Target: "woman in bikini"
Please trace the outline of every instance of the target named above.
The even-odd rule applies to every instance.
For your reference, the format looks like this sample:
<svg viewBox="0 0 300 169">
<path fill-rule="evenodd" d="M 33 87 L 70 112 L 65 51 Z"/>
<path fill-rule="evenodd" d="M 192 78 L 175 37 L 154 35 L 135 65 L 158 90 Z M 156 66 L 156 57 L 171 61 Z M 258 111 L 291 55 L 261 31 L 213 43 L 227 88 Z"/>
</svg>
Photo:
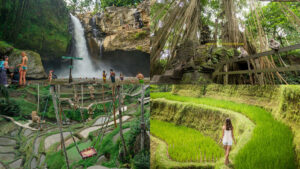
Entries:
<svg viewBox="0 0 300 169">
<path fill-rule="evenodd" d="M 19 64 L 20 68 L 20 80 L 19 84 L 22 85 L 26 85 L 26 76 L 27 68 L 28 58 L 25 52 L 21 52 L 22 58 L 22 62 L 23 63 Z"/>
<path fill-rule="evenodd" d="M 224 148 L 224 149 L 226 153 L 225 154 L 225 165 L 228 165 L 229 163 L 229 154 L 232 146 L 233 140 L 236 145 L 236 142 L 233 131 L 233 128 L 230 118 L 227 118 L 223 127 L 222 128 L 222 138 L 220 139 L 220 143 L 222 140 Z"/>
</svg>

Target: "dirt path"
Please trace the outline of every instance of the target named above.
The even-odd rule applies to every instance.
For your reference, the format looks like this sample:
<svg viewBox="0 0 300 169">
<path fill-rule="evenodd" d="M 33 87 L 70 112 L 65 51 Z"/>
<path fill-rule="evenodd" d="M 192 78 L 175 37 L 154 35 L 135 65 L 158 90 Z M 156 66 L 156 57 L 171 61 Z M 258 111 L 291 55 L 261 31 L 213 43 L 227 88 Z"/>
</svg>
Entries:
<svg viewBox="0 0 300 169">
<path fill-rule="evenodd" d="M 92 126 L 94 127 L 90 127 L 83 130 L 79 133 L 83 138 L 87 138 L 90 132 L 92 132 L 101 128 L 103 127 L 101 126 Z M 131 116 L 123 116 L 122 119 L 123 122 L 127 121 L 130 117 Z M 108 126 L 110 126 L 114 124 L 114 121 L 112 121 L 108 123 Z M 119 123 L 119 119 L 115 121 L 117 122 L 118 123 Z"/>
<path fill-rule="evenodd" d="M 20 123 L 16 121 L 12 118 L 4 115 L 1 115 L 1 116 L 10 120 L 15 124 L 21 127 L 29 129 L 35 131 L 39 130 L 31 127 L 30 128 L 30 124 L 32 124 L 32 120 L 27 120 L 29 121 L 25 124 Z"/>
<path fill-rule="evenodd" d="M 61 138 L 61 136 L 59 132 L 58 134 L 56 134 L 49 136 L 45 139 L 45 144 L 44 142 L 45 148 L 45 150 L 47 150 L 54 144 L 60 142 Z M 70 133 L 70 132 L 63 132 L 64 139 L 71 134 Z"/>
</svg>

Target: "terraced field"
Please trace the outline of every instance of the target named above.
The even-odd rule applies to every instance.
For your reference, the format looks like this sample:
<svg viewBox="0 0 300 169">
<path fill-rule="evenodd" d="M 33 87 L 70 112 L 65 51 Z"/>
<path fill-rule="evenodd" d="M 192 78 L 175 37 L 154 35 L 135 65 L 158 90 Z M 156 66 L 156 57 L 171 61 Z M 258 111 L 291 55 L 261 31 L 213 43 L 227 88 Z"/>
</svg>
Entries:
<svg viewBox="0 0 300 169">
<path fill-rule="evenodd" d="M 150 130 L 153 135 L 165 141 L 168 145 L 168 150 L 170 158 L 176 161 L 185 162 L 212 162 L 216 161 L 224 155 L 224 151 L 221 146 L 217 144 L 214 140 L 209 137 L 206 137 L 195 129 L 190 128 L 183 126 L 176 126 L 175 124 L 161 121 L 157 120 L 151 120 L 151 126 Z"/>
<path fill-rule="evenodd" d="M 220 108 L 240 113 L 248 118 L 256 124 L 251 135 L 248 135 L 249 139 L 248 143 L 238 137 L 237 139 L 238 145 L 241 142 L 245 142 L 245 145 L 236 148 L 237 154 L 235 155 L 232 154 L 230 159 L 234 166 L 228 166 L 237 169 L 264 169 L 268 168 L 277 169 L 295 169 L 297 168 L 295 151 L 293 141 L 293 134 L 290 128 L 285 124 L 274 119 L 274 118 L 269 112 L 262 108 L 255 106 L 210 98 L 197 98 L 173 95 L 170 93 L 151 93 L 151 97 L 154 101 L 158 99 L 164 98 L 165 100 L 174 101 L 182 103 L 188 103 L 198 105 L 205 105 L 217 108 Z M 156 105 L 158 110 L 165 111 L 164 104 L 160 105 Z M 215 165 L 216 168 L 224 168 L 225 166 L 218 162 Z M 175 112 L 181 110 L 173 107 Z M 151 110 L 154 105 L 151 102 Z M 239 131 L 239 126 L 235 128 Z M 171 112 L 164 112 L 167 114 Z"/>
<path fill-rule="evenodd" d="M 46 116 L 45 121 L 42 126 L 42 130 L 38 130 L 38 126 L 31 121 L 24 118 L 20 120 L 16 118 L 7 117 L 0 114 L 0 145 L 0 168 L 8 169 L 9 168 L 19 168 L 22 166 L 29 169 L 44 168 L 53 169 L 66 168 L 65 156 L 62 152 L 60 143 L 61 139 L 59 128 L 57 124 L 49 118 L 55 116 L 53 110 L 53 104 L 49 104 L 46 113 L 52 116 Z M 111 110 L 109 116 L 105 116 L 103 112 L 94 114 L 94 118 L 90 121 L 81 122 L 71 119 L 68 123 L 64 119 L 62 129 L 69 162 L 71 168 L 86 168 L 92 166 L 101 166 L 102 168 L 111 167 L 117 167 L 118 163 L 118 159 L 120 144 L 119 127 L 115 128 Z M 132 146 L 136 144 L 135 141 L 137 127 L 131 130 L 133 125 L 136 126 L 140 124 L 140 104 L 135 104 L 140 96 L 140 86 L 132 86 L 123 91 L 130 95 L 125 98 L 125 102 L 122 108 L 123 114 L 122 120 L 123 122 L 123 129 L 125 140 L 129 150 L 133 149 L 129 145 L 129 139 Z M 29 86 L 19 90 L 23 93 L 24 97 L 19 97 L 17 89 L 11 92 L 11 100 L 18 100 L 26 98 L 28 102 L 34 105 L 32 109 L 29 105 L 20 111 L 28 113 L 36 109 L 36 86 Z M 95 145 L 98 155 L 83 161 L 77 150 L 70 134 L 71 130 L 78 145 L 80 150 L 93 146 L 96 141 L 99 143 Z M 72 86 L 61 86 L 61 96 L 68 98 L 73 99 L 72 91 Z M 82 92 L 88 97 L 83 98 L 84 106 L 90 105 L 88 90 Z M 103 139 L 101 143 L 95 139 L 102 133 L 98 131 L 103 127 Z M 41 98 L 50 91 L 42 87 Z M 149 118 L 149 104 L 145 105 L 145 113 Z M 102 95 L 96 94 L 94 99 L 101 100 Z M 98 92 L 102 92 L 102 88 L 97 86 L 96 88 Z M 69 107 L 68 103 L 62 105 L 63 109 Z M 117 107 L 116 112 L 116 116 L 120 115 Z M 150 121 L 145 117 L 148 125 Z M 32 96 L 28 100 L 26 96 Z M 119 118 L 116 123 L 119 126 Z M 110 107 L 110 102 L 107 107 Z"/>
</svg>

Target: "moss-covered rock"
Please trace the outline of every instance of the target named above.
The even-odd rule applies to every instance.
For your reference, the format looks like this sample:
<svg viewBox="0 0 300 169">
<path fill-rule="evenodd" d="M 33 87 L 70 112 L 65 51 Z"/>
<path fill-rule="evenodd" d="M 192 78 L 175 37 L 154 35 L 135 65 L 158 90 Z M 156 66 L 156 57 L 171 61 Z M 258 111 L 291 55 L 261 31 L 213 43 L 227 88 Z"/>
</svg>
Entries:
<svg viewBox="0 0 300 169">
<path fill-rule="evenodd" d="M 26 52 L 28 59 L 28 68 L 26 76 L 28 78 L 35 79 L 39 79 L 46 78 L 47 76 L 44 69 L 41 59 L 40 55 L 38 53 L 31 51 L 27 50 L 24 52 Z M 9 56 L 10 66 L 16 67 L 17 65 L 21 63 L 22 57 L 20 54 L 21 51 L 15 51 Z"/>
<path fill-rule="evenodd" d="M 47 76 L 44 69 L 41 59 L 40 55 L 37 53 L 29 50 L 25 50 L 26 55 L 27 53 L 28 61 L 28 70 L 26 76 L 27 78 L 34 79 L 39 79 L 46 78 Z M 9 57 L 9 66 L 14 67 L 16 68 L 22 61 L 21 50 L 15 48 L 11 45 L 3 41 L 0 41 L 0 54 L 3 55 L 8 55 Z"/>
</svg>

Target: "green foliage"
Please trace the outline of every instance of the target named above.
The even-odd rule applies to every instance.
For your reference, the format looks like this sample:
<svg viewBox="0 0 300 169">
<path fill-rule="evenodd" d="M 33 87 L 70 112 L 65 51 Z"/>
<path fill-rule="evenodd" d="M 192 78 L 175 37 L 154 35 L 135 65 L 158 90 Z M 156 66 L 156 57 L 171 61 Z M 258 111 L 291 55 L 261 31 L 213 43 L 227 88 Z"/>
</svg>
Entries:
<svg viewBox="0 0 300 169">
<path fill-rule="evenodd" d="M 184 126 L 176 126 L 175 124 L 161 121 L 157 120 L 151 120 L 151 133 L 157 137 L 163 139 L 168 145 L 168 151 L 171 159 L 176 161 L 187 162 L 187 161 L 192 162 L 198 162 L 206 160 L 207 161 L 215 161 L 217 156 L 218 159 L 224 155 L 224 151 L 221 146 L 218 145 L 214 140 L 210 138 L 205 136 L 198 131 Z M 200 153 L 202 158 L 200 161 Z"/>
<path fill-rule="evenodd" d="M 63 168 L 63 166 L 65 163 L 65 157 L 63 156 L 61 151 L 58 152 L 48 153 L 46 157 L 46 161 L 47 165 L 49 168 L 50 169 L 59 169 Z"/>
<path fill-rule="evenodd" d="M 10 99 L 10 100 L 16 103 L 20 108 L 20 110 L 24 116 L 30 117 L 31 116 L 31 112 L 37 109 L 36 104 L 34 104 L 30 102 L 29 102 L 23 98 L 14 98 Z"/>
<path fill-rule="evenodd" d="M 16 102 L 12 100 L 8 102 L 6 100 L 0 99 L 0 108 L 1 112 L 0 113 L 3 115 L 5 115 L 13 117 L 18 117 L 22 116 L 20 107 L 19 106 Z"/>
<path fill-rule="evenodd" d="M 41 0 L 30 0 L 18 1 L 2 0 L 2 4 L 0 8 L 0 39 L 6 40 L 8 42 L 13 44 L 17 48 L 22 49 L 26 49 L 35 51 L 41 54 L 42 58 L 48 61 L 52 58 L 59 57 L 65 54 L 67 47 L 71 37 L 68 31 L 69 17 L 69 13 L 67 9 L 63 0 L 53 0 L 49 1 Z"/>
<path fill-rule="evenodd" d="M 101 0 L 102 8 L 108 7 L 111 6 L 135 6 L 139 3 L 143 1 L 144 0 Z"/>
<path fill-rule="evenodd" d="M 284 44 L 281 45 L 288 46 L 287 41 L 291 44 L 295 44 L 300 42 L 298 37 L 300 36 L 299 33 L 296 28 L 298 26 L 290 21 L 295 19 L 291 16 L 286 16 L 285 13 L 289 14 L 288 13 L 281 3 L 274 2 L 270 2 L 272 3 L 269 3 L 265 6 L 261 7 L 257 7 L 257 11 L 261 9 L 262 13 L 260 17 L 260 22 L 263 29 L 269 39 L 274 38 L 280 42 Z M 258 37 L 258 30 L 256 25 L 255 22 L 257 22 L 255 15 L 255 11 L 249 13 L 246 17 L 246 25 L 249 31 L 253 33 L 254 37 Z M 283 4 L 287 5 L 290 10 L 299 18 L 300 16 L 300 4 L 298 3 L 286 2 Z M 286 35 L 286 37 L 283 36 L 282 33 Z"/>
<path fill-rule="evenodd" d="M 6 99 L 7 102 L 9 98 L 9 94 L 7 89 L 4 85 L 0 85 L 0 99 L 2 97 Z"/>
<path fill-rule="evenodd" d="M 141 168 L 145 169 L 149 169 L 150 167 L 150 158 L 149 154 L 151 153 L 142 151 L 140 152 L 136 155 L 135 156 L 133 160 L 134 161 L 133 166 L 134 169 L 141 169 Z"/>
<path fill-rule="evenodd" d="M 143 47 L 141 46 L 136 46 L 136 49 L 142 51 L 143 49 Z"/>
<path fill-rule="evenodd" d="M 281 117 L 290 121 L 292 121 L 299 124 L 300 122 L 300 86 L 292 85 L 290 86 L 283 86 L 282 96 L 280 106 Z"/>
<path fill-rule="evenodd" d="M 151 85 L 150 88 L 151 93 L 156 92 L 171 92 L 172 88 L 172 85 Z"/>
<path fill-rule="evenodd" d="M 295 161 L 296 159 L 293 142 L 293 134 L 289 127 L 281 122 L 275 120 L 269 112 L 262 108 L 250 105 L 237 103 L 229 101 L 212 99 L 213 98 L 198 98 L 179 96 L 172 95 L 169 93 L 153 93 L 150 98 L 165 98 L 170 100 L 174 100 L 184 102 L 189 102 L 197 104 L 204 104 L 212 106 L 221 108 L 228 109 L 241 113 L 245 115 L 253 121 L 256 125 L 254 130 L 250 141 L 239 151 L 234 160 L 235 169 L 271 168 L 276 169 L 288 168 L 291 169 L 296 169 L 296 165 Z"/>
<path fill-rule="evenodd" d="M 137 32 L 134 36 L 135 40 L 138 40 L 146 38 L 148 35 L 147 31 L 141 31 Z"/>
<path fill-rule="evenodd" d="M 165 72 L 167 66 L 168 60 L 166 59 L 161 59 L 153 63 L 151 63 L 153 67 L 153 69 L 151 69 L 150 76 L 152 77 L 153 75 L 162 74 Z"/>
</svg>

